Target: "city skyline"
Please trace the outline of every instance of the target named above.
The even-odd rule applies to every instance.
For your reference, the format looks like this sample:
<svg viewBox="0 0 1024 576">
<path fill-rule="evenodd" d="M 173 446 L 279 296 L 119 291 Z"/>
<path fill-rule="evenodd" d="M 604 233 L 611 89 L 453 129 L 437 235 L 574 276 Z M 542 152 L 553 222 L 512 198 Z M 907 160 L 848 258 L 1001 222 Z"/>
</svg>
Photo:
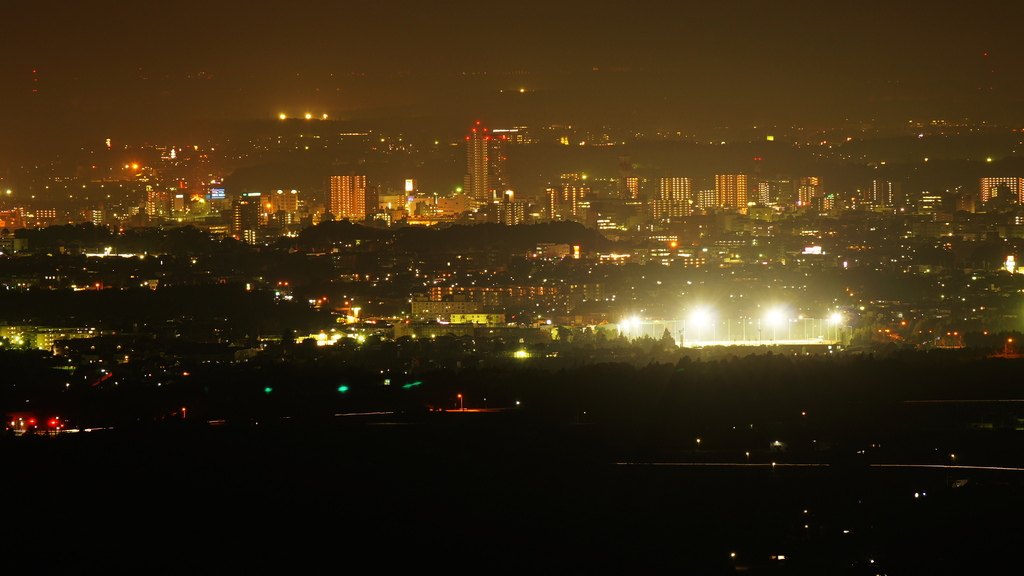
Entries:
<svg viewBox="0 0 1024 576">
<path fill-rule="evenodd" d="M 1024 45 L 1018 39 L 1024 6 L 951 2 L 567 1 L 545 3 L 181 0 L 174 2 L 9 0 L 0 33 L 0 252 L 0 447 L 8 492 L 4 566 L 38 571 L 231 572 L 280 564 L 299 574 L 328 567 L 423 569 L 441 559 L 464 571 L 661 573 L 836 574 L 999 573 L 1024 534 L 1013 514 L 1024 501 L 1024 411 L 1019 378 L 1024 347 Z"/>
</svg>

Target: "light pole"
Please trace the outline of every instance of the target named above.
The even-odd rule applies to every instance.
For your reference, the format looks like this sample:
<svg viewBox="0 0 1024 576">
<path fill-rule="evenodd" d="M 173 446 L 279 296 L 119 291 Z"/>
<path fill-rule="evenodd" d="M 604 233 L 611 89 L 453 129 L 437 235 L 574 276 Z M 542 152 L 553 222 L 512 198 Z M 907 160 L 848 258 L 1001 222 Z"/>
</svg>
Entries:
<svg viewBox="0 0 1024 576">
<path fill-rule="evenodd" d="M 772 325 L 772 339 L 773 343 L 776 343 L 777 337 L 777 326 L 780 322 L 784 320 L 784 313 L 780 310 L 776 309 L 768 312 L 767 319 L 768 323 Z"/>
<path fill-rule="evenodd" d="M 460 411 L 464 411 L 464 407 L 463 396 L 462 394 L 458 394 L 457 397 L 459 399 L 460 403 Z"/>
<path fill-rule="evenodd" d="M 834 334 L 833 341 L 837 343 L 839 340 L 838 335 L 839 325 L 842 321 L 842 316 L 839 312 L 835 312 L 829 317 L 830 322 L 833 326 Z"/>
<path fill-rule="evenodd" d="M 694 312 L 692 320 L 697 324 L 698 328 L 697 327 L 698 333 L 697 340 L 702 342 L 702 330 L 706 325 L 710 325 L 713 329 L 713 340 L 714 338 L 714 330 L 715 326 L 711 312 L 708 309 L 700 308 Z"/>
</svg>

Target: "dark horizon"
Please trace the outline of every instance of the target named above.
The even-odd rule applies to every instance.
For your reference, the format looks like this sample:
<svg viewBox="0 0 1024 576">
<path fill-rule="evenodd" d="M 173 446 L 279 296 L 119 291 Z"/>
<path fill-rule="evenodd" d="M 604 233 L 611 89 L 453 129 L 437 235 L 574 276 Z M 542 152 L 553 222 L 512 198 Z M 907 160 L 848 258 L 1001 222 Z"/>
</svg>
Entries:
<svg viewBox="0 0 1024 576">
<path fill-rule="evenodd" d="M 992 122 L 1021 122 L 1015 109 L 1023 83 L 1014 68 L 1024 54 L 1012 30 L 1022 8 L 966 12 L 923 1 L 893 5 L 822 6 L 800 1 L 781 8 L 750 2 L 703 5 L 556 3 L 539 12 L 448 2 L 443 11 L 409 2 L 361 5 L 308 1 L 285 8 L 269 3 L 178 3 L 172 8 L 109 0 L 101 3 L 22 2 L 14 8 L 6 38 L 11 55 L 0 66 L 5 89 L 0 96 L 0 129 L 4 134 L 3 154 L 42 154 L 113 138 L 138 142 L 214 134 L 219 123 L 313 113 L 340 119 L 404 117 L 488 117 L 499 123 L 633 122 L 646 129 L 775 124 L 833 125 L 846 120 L 857 122 L 967 118 Z"/>
</svg>

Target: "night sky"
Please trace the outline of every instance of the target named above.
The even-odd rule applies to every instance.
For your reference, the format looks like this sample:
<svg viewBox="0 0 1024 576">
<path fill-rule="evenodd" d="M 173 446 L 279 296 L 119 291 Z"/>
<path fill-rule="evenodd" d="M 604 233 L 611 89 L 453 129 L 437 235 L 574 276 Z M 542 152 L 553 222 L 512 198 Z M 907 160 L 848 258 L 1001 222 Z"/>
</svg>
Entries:
<svg viewBox="0 0 1024 576">
<path fill-rule="evenodd" d="M 158 2 L 17 0 L 5 3 L 0 70 L 0 128 L 4 151 L 38 148 L 92 142 L 108 137 L 149 140 L 197 133 L 213 123 L 275 117 L 279 113 L 327 113 L 336 119 L 402 116 L 466 118 L 484 116 L 498 122 L 634 122 L 683 128 L 688 126 L 809 123 L 966 117 L 1017 122 L 1024 83 L 1024 47 L 1018 29 L 1024 9 L 1017 3 L 744 1 L 694 2 L 495 2 L 195 1 Z"/>
</svg>

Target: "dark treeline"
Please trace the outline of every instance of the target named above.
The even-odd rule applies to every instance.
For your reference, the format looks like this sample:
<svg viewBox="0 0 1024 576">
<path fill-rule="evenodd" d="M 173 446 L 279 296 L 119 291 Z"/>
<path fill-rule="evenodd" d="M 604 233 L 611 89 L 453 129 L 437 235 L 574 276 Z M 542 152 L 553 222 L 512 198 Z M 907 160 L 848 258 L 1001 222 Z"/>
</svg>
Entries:
<svg viewBox="0 0 1024 576">
<path fill-rule="evenodd" d="M 10 324 L 27 323 L 57 326 L 93 326 L 99 329 L 130 332 L 144 330 L 159 334 L 169 329 L 210 329 L 210 334 L 189 336 L 201 338 L 217 338 L 211 328 L 218 328 L 225 334 L 244 333 L 254 338 L 260 335 L 280 335 L 286 330 L 307 328 L 324 323 L 318 319 L 321 314 L 304 303 L 276 301 L 271 292 L 246 290 L 243 284 L 172 286 L 154 290 L 143 288 L 116 290 L 89 290 L 85 291 L 53 290 L 8 291 L 0 301 L 0 316 Z"/>
<path fill-rule="evenodd" d="M 576 222 L 556 222 L 540 224 L 507 226 L 490 223 L 429 228 L 417 226 L 398 226 L 388 229 L 344 221 L 325 222 L 305 228 L 296 239 L 282 238 L 277 242 L 280 247 L 291 249 L 316 250 L 331 246 L 384 241 L 393 244 L 396 249 L 412 252 L 458 252 L 499 249 L 504 251 L 523 252 L 534 249 L 538 243 L 554 243 L 580 245 L 587 251 L 611 246 L 601 235 Z M 255 249 L 230 238 L 219 238 L 193 226 L 170 228 L 140 227 L 118 232 L 110 228 L 89 223 L 50 226 L 36 229 L 19 229 L 14 231 L 15 237 L 27 240 L 32 251 L 102 251 L 109 247 L 117 253 L 138 253 L 183 255 Z"/>
<path fill-rule="evenodd" d="M 486 250 L 499 250 L 511 252 L 525 252 L 534 249 L 538 243 L 547 243 L 579 245 L 587 251 L 609 247 L 610 243 L 598 233 L 575 222 L 556 222 L 540 224 L 508 226 L 491 223 L 430 228 L 418 226 L 398 226 L 388 230 L 370 227 L 346 221 L 326 222 L 304 229 L 297 238 L 296 246 L 303 249 L 314 249 L 335 244 L 387 240 L 392 241 L 396 249 L 417 253 L 443 252 L 448 253 L 459 253 Z"/>
<path fill-rule="evenodd" d="M 231 238 L 216 239 L 208 233 L 193 226 L 185 226 L 165 229 L 152 227 L 131 228 L 120 233 L 110 228 L 87 223 L 48 226 L 44 228 L 14 230 L 15 237 L 27 240 L 31 251 L 61 250 L 70 252 L 93 251 L 101 252 L 108 247 L 119 253 L 138 253 L 183 255 L 241 249 L 245 246 Z"/>
</svg>

